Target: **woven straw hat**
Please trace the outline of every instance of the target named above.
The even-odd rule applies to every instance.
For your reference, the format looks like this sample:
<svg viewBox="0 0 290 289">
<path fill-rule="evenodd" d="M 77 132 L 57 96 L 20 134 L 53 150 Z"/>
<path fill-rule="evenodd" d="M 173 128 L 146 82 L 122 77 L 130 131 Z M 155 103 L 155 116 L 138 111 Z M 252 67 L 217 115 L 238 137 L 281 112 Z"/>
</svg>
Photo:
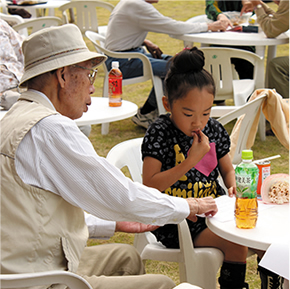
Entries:
<svg viewBox="0 0 290 289">
<path fill-rule="evenodd" d="M 24 73 L 20 82 L 20 87 L 28 80 L 34 77 L 53 70 L 85 61 L 95 59 L 95 66 L 99 65 L 106 60 L 106 56 L 95 52 L 91 52 L 86 45 L 83 39 L 83 37 L 78 27 L 73 24 L 66 24 L 61 26 L 46 28 L 38 31 L 32 34 L 23 41 L 22 48 L 24 56 L 24 60 L 25 64 Z"/>
</svg>

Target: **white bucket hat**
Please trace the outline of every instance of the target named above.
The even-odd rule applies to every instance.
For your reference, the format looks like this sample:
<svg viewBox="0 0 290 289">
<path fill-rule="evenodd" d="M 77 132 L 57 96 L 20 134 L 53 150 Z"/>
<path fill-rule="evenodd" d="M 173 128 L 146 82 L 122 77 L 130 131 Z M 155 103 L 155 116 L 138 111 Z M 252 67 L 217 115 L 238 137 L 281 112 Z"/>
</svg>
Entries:
<svg viewBox="0 0 290 289">
<path fill-rule="evenodd" d="M 78 27 L 73 24 L 66 24 L 61 26 L 46 28 L 32 34 L 23 41 L 22 48 L 24 56 L 25 67 L 24 68 L 24 73 L 19 84 L 21 86 L 28 80 L 34 77 L 53 70 L 92 59 L 95 59 L 95 66 L 99 65 L 106 60 L 106 56 L 89 50 Z"/>
</svg>

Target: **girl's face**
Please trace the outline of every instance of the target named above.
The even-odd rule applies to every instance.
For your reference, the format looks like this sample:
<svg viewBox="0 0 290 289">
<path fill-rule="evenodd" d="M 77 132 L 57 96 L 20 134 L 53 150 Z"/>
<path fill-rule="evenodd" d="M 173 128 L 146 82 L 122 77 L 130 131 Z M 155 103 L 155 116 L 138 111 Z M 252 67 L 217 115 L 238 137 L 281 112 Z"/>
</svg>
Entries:
<svg viewBox="0 0 290 289">
<path fill-rule="evenodd" d="M 192 137 L 195 132 L 199 130 L 203 130 L 207 123 L 209 119 L 212 105 L 213 105 L 214 98 L 213 94 L 209 93 L 204 87 L 201 91 L 199 88 L 194 88 L 188 92 L 186 96 L 173 102 L 170 108 L 168 103 L 167 98 L 164 98 L 164 105 L 167 110 L 171 112 L 171 119 L 175 126 L 185 134 L 188 136 Z"/>
</svg>

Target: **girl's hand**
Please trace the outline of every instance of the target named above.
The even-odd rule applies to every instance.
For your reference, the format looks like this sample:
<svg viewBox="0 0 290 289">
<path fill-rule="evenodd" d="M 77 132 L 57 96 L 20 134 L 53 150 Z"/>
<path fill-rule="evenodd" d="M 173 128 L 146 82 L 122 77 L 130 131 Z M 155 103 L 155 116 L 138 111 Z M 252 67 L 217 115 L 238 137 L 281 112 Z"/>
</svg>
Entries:
<svg viewBox="0 0 290 289">
<path fill-rule="evenodd" d="M 197 164 L 204 156 L 210 149 L 209 141 L 207 136 L 200 130 L 199 130 L 194 133 L 193 134 L 193 142 L 188 154 L 188 158 L 193 160 Z"/>
<path fill-rule="evenodd" d="M 236 187 L 231 187 L 228 189 L 228 193 L 229 197 L 233 197 L 235 195 L 236 197 Z"/>
</svg>

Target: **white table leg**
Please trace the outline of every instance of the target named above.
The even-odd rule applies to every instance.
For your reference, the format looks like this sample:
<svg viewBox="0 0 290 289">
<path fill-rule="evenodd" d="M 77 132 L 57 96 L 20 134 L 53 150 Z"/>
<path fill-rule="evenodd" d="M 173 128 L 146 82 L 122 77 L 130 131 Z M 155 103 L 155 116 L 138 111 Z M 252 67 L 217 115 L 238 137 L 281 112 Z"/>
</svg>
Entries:
<svg viewBox="0 0 290 289">
<path fill-rule="evenodd" d="M 276 55 L 277 46 L 273 45 L 274 46 L 268 46 L 267 62 L 266 67 L 265 82 L 265 86 L 267 89 L 268 85 L 268 68 L 267 70 L 270 61 L 271 61 Z"/>
<path fill-rule="evenodd" d="M 109 132 L 109 124 L 111 123 L 103 123 L 101 126 L 101 134 L 103 135 L 107 135 Z"/>
</svg>

